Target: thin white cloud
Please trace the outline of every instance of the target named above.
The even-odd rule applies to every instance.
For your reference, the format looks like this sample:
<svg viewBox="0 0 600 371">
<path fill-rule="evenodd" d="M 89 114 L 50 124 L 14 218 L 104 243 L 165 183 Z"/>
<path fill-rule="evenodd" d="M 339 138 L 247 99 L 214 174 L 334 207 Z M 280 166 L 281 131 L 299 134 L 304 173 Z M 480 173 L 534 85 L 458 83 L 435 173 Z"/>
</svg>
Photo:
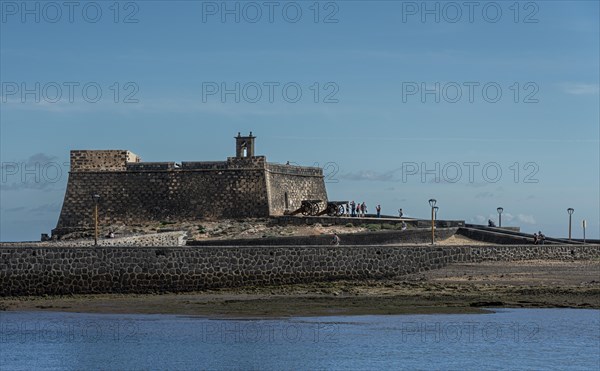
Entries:
<svg viewBox="0 0 600 371">
<path fill-rule="evenodd" d="M 61 210 L 61 204 L 56 202 L 52 202 L 54 203 L 47 203 L 30 209 L 29 211 L 37 213 L 55 213 Z"/>
<path fill-rule="evenodd" d="M 59 161 L 57 156 L 41 153 L 35 153 L 27 158 L 19 161 L 7 161 L 0 163 L 0 169 L 2 173 L 2 178 L 0 181 L 0 191 L 16 191 L 26 189 L 40 190 L 47 191 L 63 187 L 68 175 L 69 168 L 68 167 L 69 163 L 65 161 Z"/>
<path fill-rule="evenodd" d="M 517 220 L 522 223 L 526 224 L 530 224 L 532 225 L 536 224 L 535 218 L 531 215 L 519 214 L 517 216 Z"/>
<path fill-rule="evenodd" d="M 341 174 L 340 178 L 342 179 L 356 181 L 392 181 L 395 179 L 394 176 L 395 171 L 389 171 L 384 173 L 380 173 L 373 171 L 365 170 L 354 173 Z"/>
<path fill-rule="evenodd" d="M 26 208 L 22 206 L 18 206 L 20 207 L 6 208 L 0 208 L 0 210 L 7 212 L 17 212 L 24 211 Z"/>
<path fill-rule="evenodd" d="M 483 182 L 468 182 L 464 184 L 466 185 L 464 186 L 476 188 L 481 188 L 489 185 L 491 183 Z"/>
<path fill-rule="evenodd" d="M 422 137 L 396 137 L 392 136 L 384 137 L 366 137 L 344 136 L 339 139 L 348 140 L 375 141 L 378 142 L 386 141 L 401 142 L 487 142 L 510 143 L 514 142 L 537 143 L 600 143 L 599 139 L 588 138 L 584 139 L 554 139 L 550 138 L 546 139 L 540 138 L 509 138 L 503 139 L 499 138 L 479 137 L 466 138 L 436 137 L 430 137 L 426 138 Z M 332 137 L 326 136 L 273 136 L 272 138 L 287 140 L 319 140 L 330 141 Z"/>
<path fill-rule="evenodd" d="M 124 112 L 128 113 L 135 109 L 140 110 L 144 108 L 141 103 L 115 103 L 107 99 L 94 103 L 86 102 L 82 100 L 77 100 L 71 103 L 66 99 L 55 102 L 49 102 L 43 99 L 38 102 L 34 101 L 22 101 L 18 98 L 0 96 L 0 101 L 4 110 L 9 111 L 9 110 L 21 112 L 40 112 L 63 113 L 74 113 L 109 112 Z"/>
<path fill-rule="evenodd" d="M 600 85 L 596 83 L 562 83 L 561 86 L 564 92 L 571 95 L 591 95 L 598 94 L 600 90 Z"/>
<path fill-rule="evenodd" d="M 509 222 L 515 219 L 515 216 L 509 213 L 503 213 L 502 215 L 502 219 L 505 221 Z"/>
<path fill-rule="evenodd" d="M 487 222 L 486 218 L 482 215 L 476 215 L 470 219 L 471 223 L 480 224 L 486 223 Z"/>
</svg>

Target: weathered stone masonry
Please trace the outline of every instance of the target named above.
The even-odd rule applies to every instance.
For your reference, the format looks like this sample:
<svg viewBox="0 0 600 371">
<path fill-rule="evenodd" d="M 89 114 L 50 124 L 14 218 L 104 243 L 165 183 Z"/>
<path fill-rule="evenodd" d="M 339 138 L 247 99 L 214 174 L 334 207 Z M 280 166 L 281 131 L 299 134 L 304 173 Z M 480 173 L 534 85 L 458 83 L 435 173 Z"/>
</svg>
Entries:
<svg viewBox="0 0 600 371">
<path fill-rule="evenodd" d="M 521 260 L 542 259 L 561 260 L 598 259 L 600 255 L 600 245 L 574 246 L 502 246 L 487 246 L 434 247 L 428 246 L 399 247 L 389 246 L 348 246 L 332 247 L 294 246 L 142 248 L 115 247 L 79 248 L 0 247 L 0 296 L 59 294 L 180 292 L 209 288 L 251 285 L 281 284 L 346 279 L 385 278 L 438 268 L 453 262 L 474 262 L 496 260 Z"/>
<path fill-rule="evenodd" d="M 102 225 L 119 224 L 133 225 L 164 221 L 184 221 L 208 218 L 237 218 L 282 215 L 286 209 L 296 210 L 304 199 L 321 199 L 326 204 L 327 198 L 322 169 L 267 163 L 265 156 L 254 156 L 254 139 L 252 135 L 245 137 L 239 135 L 236 139 L 236 156 L 220 162 L 142 162 L 138 156 L 128 151 L 121 150 L 99 151 L 71 151 L 71 167 L 65 197 L 57 226 L 53 231 L 54 236 L 60 236 L 73 231 L 90 230 L 93 226 L 94 193 L 99 195 L 99 221 Z"/>
</svg>

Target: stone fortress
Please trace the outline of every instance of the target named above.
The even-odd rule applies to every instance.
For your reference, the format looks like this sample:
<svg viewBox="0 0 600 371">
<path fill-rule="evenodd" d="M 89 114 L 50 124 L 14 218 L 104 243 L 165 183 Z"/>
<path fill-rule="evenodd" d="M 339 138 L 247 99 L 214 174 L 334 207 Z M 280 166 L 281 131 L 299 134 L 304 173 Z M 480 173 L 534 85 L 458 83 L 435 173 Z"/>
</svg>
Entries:
<svg viewBox="0 0 600 371">
<path fill-rule="evenodd" d="M 285 165 L 267 162 L 266 156 L 255 156 L 255 137 L 251 133 L 247 136 L 238 135 L 235 139 L 237 155 L 218 162 L 144 162 L 134 153 L 124 150 L 72 150 L 70 154 L 70 172 L 65 196 L 57 227 L 52 232 L 53 237 L 60 238 L 64 234 L 94 229 L 93 213 L 95 202 L 93 195 L 99 195 L 99 223 L 106 225 L 124 224 L 128 225 L 167 221 L 178 222 L 203 219 L 253 218 L 283 215 L 288 211 L 299 208 L 302 200 L 309 199 L 322 200 L 326 205 L 327 195 L 322 168 Z"/>
<path fill-rule="evenodd" d="M 548 245 L 533 245 L 531 236 L 512 229 L 470 225 L 460 221 L 413 219 L 411 229 L 380 230 L 343 234 L 340 246 L 331 246 L 329 235 L 313 235 L 240 239 L 185 240 L 183 231 L 161 232 L 101 240 L 97 247 L 91 239 L 0 244 L 0 297 L 11 296 L 116 293 L 149 293 L 194 291 L 213 288 L 392 278 L 439 268 L 456 263 L 476 263 L 492 261 L 521 261 L 544 260 L 569 262 L 577 260 L 595 262 L 600 258 L 600 241 L 579 242 L 547 238 Z M 328 201 L 322 169 L 267 163 L 265 156 L 255 156 L 255 136 L 236 136 L 236 156 L 220 162 L 142 162 L 138 156 L 126 150 L 71 151 L 71 168 L 64 201 L 57 227 L 52 234 L 58 238 L 72 232 L 88 232 L 94 229 L 94 208 L 98 199 L 99 222 L 103 225 L 128 225 L 194 221 L 204 219 L 266 218 L 279 225 L 328 224 L 340 227 L 355 224 L 400 226 L 401 218 L 314 216 L 284 215 L 300 208 L 302 200 L 321 200 L 325 205 Z M 437 246 L 427 243 L 433 232 L 436 239 L 444 240 L 455 234 L 465 236 L 472 240 L 460 245 Z M 485 241 L 487 245 L 476 244 L 474 240 Z"/>
</svg>

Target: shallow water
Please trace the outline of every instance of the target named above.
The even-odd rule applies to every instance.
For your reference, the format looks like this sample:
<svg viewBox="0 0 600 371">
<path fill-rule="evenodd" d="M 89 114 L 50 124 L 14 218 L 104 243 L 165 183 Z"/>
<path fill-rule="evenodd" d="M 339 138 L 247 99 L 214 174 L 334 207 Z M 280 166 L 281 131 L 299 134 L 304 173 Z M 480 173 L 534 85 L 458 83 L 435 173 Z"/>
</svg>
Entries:
<svg viewBox="0 0 600 371">
<path fill-rule="evenodd" d="M 128 315 L 37 312 L 0 312 L 0 370 L 76 370 L 101 369 L 118 370 L 258 369 L 265 370 L 288 369 L 314 370 L 321 369 L 463 369 L 600 370 L 600 311 L 568 309 L 499 309 L 495 313 L 470 315 L 414 315 L 311 317 L 279 319 L 235 320 L 212 319 L 171 315 Z"/>
</svg>

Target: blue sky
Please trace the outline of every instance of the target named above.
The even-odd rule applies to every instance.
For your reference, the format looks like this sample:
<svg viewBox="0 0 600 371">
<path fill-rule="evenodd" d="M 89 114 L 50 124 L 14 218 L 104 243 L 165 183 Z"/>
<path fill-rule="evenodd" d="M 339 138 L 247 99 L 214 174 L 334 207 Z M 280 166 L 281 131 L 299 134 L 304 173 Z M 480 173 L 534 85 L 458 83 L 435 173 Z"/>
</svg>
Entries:
<svg viewBox="0 0 600 371">
<path fill-rule="evenodd" d="M 428 198 L 438 199 L 439 217 L 485 223 L 500 205 L 504 207 L 503 224 L 558 237 L 567 235 L 568 207 L 575 208 L 573 236 L 581 237 L 581 219 L 588 220 L 587 237 L 600 237 L 599 4 L 595 1 L 478 2 L 471 11 L 460 2 L 325 1 L 272 2 L 272 15 L 264 2 L 221 2 L 177 1 L 95 2 L 76 2 L 72 12 L 61 3 L 2 2 L 0 11 L 0 153 L 2 165 L 0 219 L 0 240 L 36 240 L 56 225 L 68 175 L 68 155 L 70 149 L 129 149 L 148 161 L 222 160 L 235 154 L 233 137 L 239 131 L 257 134 L 257 152 L 272 161 L 325 166 L 329 199 L 364 201 L 373 209 L 380 202 L 384 213 L 394 214 L 400 206 L 410 216 L 428 218 Z M 238 92 L 221 95 L 222 88 L 235 91 L 238 83 Z"/>
</svg>

